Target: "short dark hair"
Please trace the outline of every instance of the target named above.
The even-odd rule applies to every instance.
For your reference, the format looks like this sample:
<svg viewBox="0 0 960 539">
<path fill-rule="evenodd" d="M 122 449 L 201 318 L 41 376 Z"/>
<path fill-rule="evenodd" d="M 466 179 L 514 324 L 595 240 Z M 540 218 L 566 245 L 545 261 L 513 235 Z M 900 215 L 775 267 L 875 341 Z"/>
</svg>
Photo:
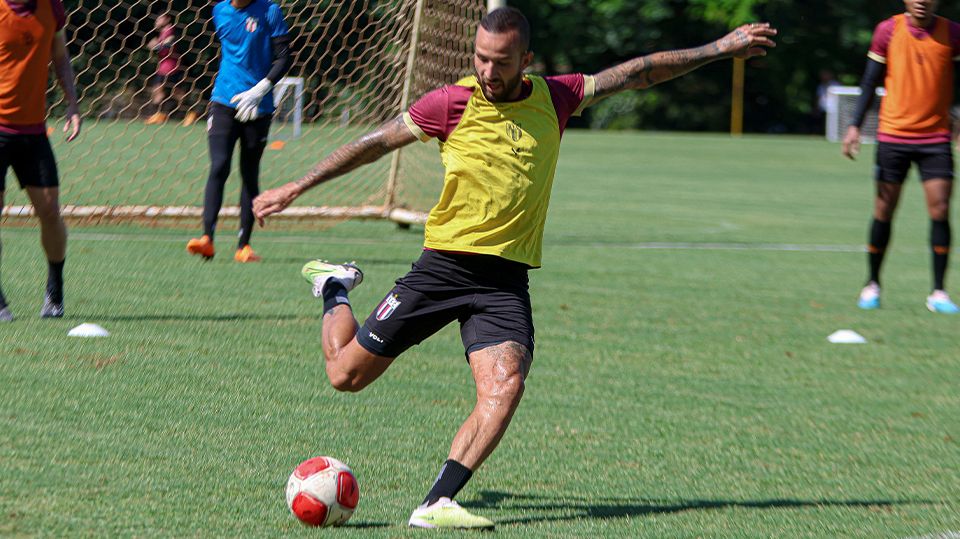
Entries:
<svg viewBox="0 0 960 539">
<path fill-rule="evenodd" d="M 514 7 L 501 7 L 489 12 L 487 15 L 482 18 L 480 25 L 483 29 L 491 33 L 501 34 L 515 29 L 526 52 L 530 47 L 530 34 L 531 34 L 529 22 L 520 10 Z"/>
</svg>

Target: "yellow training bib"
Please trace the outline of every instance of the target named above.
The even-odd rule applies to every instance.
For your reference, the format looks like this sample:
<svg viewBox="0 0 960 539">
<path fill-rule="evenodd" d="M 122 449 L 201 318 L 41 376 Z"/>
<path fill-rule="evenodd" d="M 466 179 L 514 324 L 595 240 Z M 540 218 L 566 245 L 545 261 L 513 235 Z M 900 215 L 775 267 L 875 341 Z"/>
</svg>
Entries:
<svg viewBox="0 0 960 539">
<path fill-rule="evenodd" d="M 535 267 L 541 265 L 542 237 L 559 152 L 560 132 L 558 120 L 547 84 L 542 77 L 527 76 L 532 83 L 532 94 L 519 102 L 493 103 L 486 100 L 475 75 L 458 81 L 457 85 L 472 88 L 473 93 L 456 128 L 439 146 L 442 162 L 446 170 L 440 201 L 431 210 L 425 228 L 425 248 L 494 255 Z"/>
</svg>

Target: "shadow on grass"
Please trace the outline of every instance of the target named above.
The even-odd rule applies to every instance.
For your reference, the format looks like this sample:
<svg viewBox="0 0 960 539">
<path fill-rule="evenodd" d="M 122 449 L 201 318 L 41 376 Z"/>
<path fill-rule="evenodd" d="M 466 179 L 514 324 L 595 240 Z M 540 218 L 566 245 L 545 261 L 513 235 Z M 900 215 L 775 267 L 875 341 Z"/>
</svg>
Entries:
<svg viewBox="0 0 960 539">
<path fill-rule="evenodd" d="M 479 499 L 463 503 L 463 507 L 497 509 L 505 511 L 521 511 L 532 516 L 496 519 L 499 524 L 525 524 L 539 522 L 574 520 L 589 518 L 603 519 L 679 513 L 689 511 L 699 511 L 732 508 L 761 509 L 783 509 L 837 507 L 862 508 L 874 511 L 888 511 L 899 505 L 919 505 L 935 503 L 923 500 L 830 500 L 826 499 L 810 500 L 784 499 L 756 500 L 662 500 L 631 498 L 598 498 L 556 497 L 509 493 L 494 491 L 481 491 Z M 564 514 L 547 514 L 558 512 Z"/>
<path fill-rule="evenodd" d="M 347 524 L 343 525 L 343 528 L 348 530 L 351 529 L 366 529 L 387 528 L 392 526 L 391 524 L 382 522 L 366 522 L 368 521 L 353 522 L 351 519 Z"/>
<path fill-rule="evenodd" d="M 178 321 L 203 322 L 263 321 L 296 320 L 302 316 L 290 314 L 274 315 L 243 313 L 228 313 L 226 314 L 164 314 L 158 315 L 144 314 L 103 316 L 97 315 L 71 316 L 67 319 L 76 319 L 93 320 L 97 322 L 119 322 Z"/>
</svg>

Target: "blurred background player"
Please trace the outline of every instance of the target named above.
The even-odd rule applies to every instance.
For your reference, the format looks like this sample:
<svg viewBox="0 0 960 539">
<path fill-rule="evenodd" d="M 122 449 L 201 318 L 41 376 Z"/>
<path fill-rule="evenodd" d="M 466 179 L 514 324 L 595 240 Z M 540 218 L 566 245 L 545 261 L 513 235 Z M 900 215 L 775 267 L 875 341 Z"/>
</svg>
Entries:
<svg viewBox="0 0 960 539">
<path fill-rule="evenodd" d="M 175 25 L 170 15 L 165 13 L 160 15 L 156 18 L 154 30 L 158 33 L 147 43 L 150 50 L 156 53 L 158 60 L 156 71 L 151 81 L 151 104 L 154 108 L 154 112 L 146 121 L 146 125 L 160 124 L 166 122 L 172 113 L 183 108 L 185 93 L 182 87 L 185 74 L 181 68 L 179 56 L 176 52 L 175 45 L 177 38 Z M 183 125 L 191 125 L 197 120 L 197 114 L 192 111 L 187 111 L 184 116 Z"/>
<path fill-rule="evenodd" d="M 221 46 L 221 63 L 215 82 L 209 110 L 208 139 L 211 167 L 205 190 L 202 237 L 191 239 L 187 245 L 187 252 L 209 259 L 214 256 L 214 235 L 219 212 L 222 205 L 225 182 L 229 175 L 234 147 L 240 141 L 240 170 L 242 181 L 240 201 L 240 226 L 238 247 L 234 259 L 239 262 L 253 262 L 261 260 L 250 245 L 253 223 L 252 201 L 259 193 L 259 171 L 261 158 L 267 143 L 274 106 L 272 88 L 288 70 L 291 64 L 288 29 L 279 6 L 270 0 L 223 0 L 214 7 L 213 18 L 216 34 Z"/>
<path fill-rule="evenodd" d="M 41 225 L 41 243 L 48 261 L 48 277 L 45 297 L 40 316 L 44 318 L 63 317 L 63 270 L 66 256 L 67 234 L 60 212 L 57 167 L 45 126 L 47 81 L 51 60 L 67 104 L 65 130 L 68 142 L 74 140 L 80 132 L 81 124 L 75 88 L 75 79 L 62 30 L 65 25 L 65 13 L 61 0 L 0 0 L 0 209 L 2 209 L 7 168 L 12 168 L 21 187 L 25 189 Z M 0 290 L 0 321 L 11 321 L 13 316 Z"/>
<path fill-rule="evenodd" d="M 634 59 L 591 76 L 580 74 L 544 77 L 523 74 L 532 61 L 529 23 L 516 8 L 499 8 L 483 17 L 475 41 L 475 75 L 428 93 L 402 115 L 331 154 L 302 179 L 266 192 L 255 201 L 258 219 L 282 210 L 306 190 L 418 140 L 438 139 L 446 172 L 442 192 L 426 223 L 424 252 L 360 328 L 349 305 L 348 292 L 361 283 L 363 275 L 353 264 L 334 265 L 319 261 L 308 262 L 301 271 L 323 303 L 322 343 L 328 379 L 340 391 L 359 391 L 382 375 L 397 357 L 456 319 L 476 387 L 476 406 L 454 437 L 448 457 L 422 504 L 413 511 L 408 525 L 425 528 L 493 528 L 493 521 L 471 514 L 453 499 L 499 444 L 519 404 L 534 353 L 534 331 L 527 271 L 540 266 L 542 238 L 562 134 L 569 119 L 589 104 L 625 90 L 647 88 L 719 59 L 763 55 L 777 31 L 766 24 L 746 25 L 703 47 L 657 53 Z"/>
<path fill-rule="evenodd" d="M 891 236 L 892 220 L 901 195 L 903 183 L 913 162 L 918 166 L 931 221 L 929 238 L 932 253 L 933 291 L 926 299 L 926 306 L 932 312 L 954 314 L 959 310 L 945 290 L 944 283 L 951 243 L 949 209 L 954 173 L 954 164 L 951 143 L 952 129 L 950 115 L 954 84 L 954 63 L 960 56 L 960 25 L 935 14 L 938 4 L 937 0 L 904 0 L 906 12 L 881 22 L 875 30 L 855 112 L 842 145 L 842 153 L 852 160 L 859 151 L 860 129 L 878 86 L 883 82 L 887 93 L 881 104 L 876 161 L 876 193 L 874 214 L 869 233 L 868 260 L 869 276 L 857 303 L 863 310 L 880 308 L 880 271 Z"/>
</svg>

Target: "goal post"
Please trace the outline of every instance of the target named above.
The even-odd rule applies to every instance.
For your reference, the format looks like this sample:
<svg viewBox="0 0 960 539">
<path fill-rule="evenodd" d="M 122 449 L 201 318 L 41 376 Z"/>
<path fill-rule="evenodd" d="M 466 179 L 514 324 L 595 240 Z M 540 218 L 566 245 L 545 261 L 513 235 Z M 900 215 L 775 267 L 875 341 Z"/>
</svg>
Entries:
<svg viewBox="0 0 960 539">
<path fill-rule="evenodd" d="M 840 142 L 844 137 L 847 127 L 851 124 L 859 97 L 861 93 L 861 88 L 854 86 L 831 86 L 827 90 L 825 122 L 826 120 L 826 138 L 832 142 Z M 879 113 L 880 105 L 885 94 L 885 88 L 876 88 L 876 98 L 867 114 L 861 127 L 862 141 L 868 143 L 875 142 L 879 120 Z"/>
<path fill-rule="evenodd" d="M 284 142 L 298 139 L 302 134 L 304 98 L 304 91 L 305 83 L 303 77 L 282 77 L 273 88 L 275 111 L 272 121 L 270 140 Z"/>
<path fill-rule="evenodd" d="M 60 172 L 60 197 L 65 216 L 90 222 L 199 220 L 209 164 L 206 136 L 206 110 L 218 66 L 219 48 L 211 21 L 213 3 L 206 0 L 120 0 L 113 2 L 78 1 L 68 4 L 67 41 L 75 69 L 84 130 L 79 139 L 66 145 L 59 131 L 65 106 L 55 80 L 51 80 L 49 125 Z M 294 64 L 273 92 L 277 110 L 271 129 L 271 138 L 261 164 L 261 189 L 265 190 L 299 178 L 330 152 L 395 117 L 426 92 L 472 73 L 472 45 L 477 26 L 486 11 L 486 0 L 274 0 L 281 8 L 290 31 Z M 434 144 L 413 144 L 400 153 L 355 170 L 343 178 L 315 187 L 277 218 L 308 219 L 313 217 L 394 219 L 404 222 L 422 222 L 442 186 L 443 170 Z M 168 14 L 175 27 L 174 53 L 178 58 L 178 82 L 161 87 L 164 102 L 159 108 L 153 103 L 158 55 L 148 44 L 158 33 L 154 25 L 160 14 Z M 25 194 L 13 189 L 7 191 L 2 221 L 33 215 Z M 236 216 L 240 184 L 237 151 L 225 194 L 223 216 Z M 147 123 L 158 110 L 166 114 L 166 121 Z"/>
</svg>

